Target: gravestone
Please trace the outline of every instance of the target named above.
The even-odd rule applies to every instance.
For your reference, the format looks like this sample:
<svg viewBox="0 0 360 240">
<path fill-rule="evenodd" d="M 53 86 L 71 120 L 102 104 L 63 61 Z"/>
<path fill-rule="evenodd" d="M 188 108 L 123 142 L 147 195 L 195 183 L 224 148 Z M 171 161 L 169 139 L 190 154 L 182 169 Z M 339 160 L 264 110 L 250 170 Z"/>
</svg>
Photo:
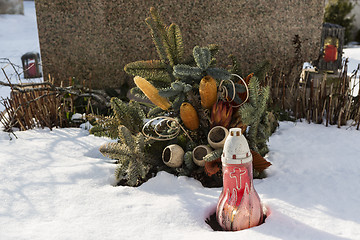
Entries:
<svg viewBox="0 0 360 240">
<path fill-rule="evenodd" d="M 23 0 L 0 0 L 0 14 L 24 14 L 24 11 Z"/>
<path fill-rule="evenodd" d="M 148 28 L 143 20 L 150 15 L 149 10 L 152 5 L 158 9 L 164 21 L 168 25 L 173 22 L 178 24 L 181 28 L 187 55 L 191 54 L 192 48 L 196 45 L 204 46 L 214 43 L 219 44 L 221 48 L 217 57 L 219 65 L 224 67 L 231 64 L 228 54 L 234 54 L 239 60 L 244 71 L 248 71 L 253 66 L 266 60 L 270 61 L 273 66 L 285 69 L 290 61 L 296 57 L 293 41 L 296 35 L 301 42 L 301 61 L 309 61 L 316 58 L 319 51 L 319 47 L 324 6 L 324 0 L 305 0 L 301 1 L 287 0 L 276 0 L 272 1 L 260 0 L 228 0 L 200 1 L 186 0 L 181 1 L 169 0 L 160 1 L 152 0 L 143 1 L 99 0 L 43 0 L 35 2 L 36 8 L 43 69 L 45 78 L 49 73 L 58 84 L 62 81 L 68 81 L 69 77 L 75 77 L 81 80 L 91 81 L 92 88 L 119 87 L 123 82 L 133 79 L 123 71 L 124 64 L 138 60 L 158 59 Z"/>
</svg>

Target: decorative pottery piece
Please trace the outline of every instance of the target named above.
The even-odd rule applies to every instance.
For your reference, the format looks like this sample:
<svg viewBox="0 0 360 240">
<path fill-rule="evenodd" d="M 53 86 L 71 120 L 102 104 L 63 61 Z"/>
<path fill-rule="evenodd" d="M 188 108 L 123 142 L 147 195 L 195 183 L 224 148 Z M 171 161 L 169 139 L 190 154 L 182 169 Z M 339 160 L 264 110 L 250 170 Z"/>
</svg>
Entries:
<svg viewBox="0 0 360 240">
<path fill-rule="evenodd" d="M 181 166 L 183 162 L 184 151 L 180 146 L 176 144 L 173 144 L 168 146 L 163 150 L 162 157 L 163 161 L 167 166 L 175 168 Z"/>
<path fill-rule="evenodd" d="M 219 126 L 215 126 L 209 131 L 208 136 L 208 142 L 211 147 L 215 149 L 223 148 L 225 141 L 229 132 L 225 127 Z"/>
<path fill-rule="evenodd" d="M 205 145 L 199 145 L 193 149 L 193 160 L 195 164 L 202 167 L 205 166 L 205 160 L 203 159 L 208 153 L 212 152 L 212 150 L 209 146 Z"/>
</svg>

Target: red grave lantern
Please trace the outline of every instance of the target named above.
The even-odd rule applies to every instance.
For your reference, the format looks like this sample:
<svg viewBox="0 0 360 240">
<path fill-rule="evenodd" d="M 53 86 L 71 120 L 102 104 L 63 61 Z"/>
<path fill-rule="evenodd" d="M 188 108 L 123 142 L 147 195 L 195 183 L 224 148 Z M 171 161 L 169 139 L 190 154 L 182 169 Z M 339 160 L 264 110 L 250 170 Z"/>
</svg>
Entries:
<svg viewBox="0 0 360 240">
<path fill-rule="evenodd" d="M 24 78 L 38 78 L 42 77 L 42 75 L 40 65 L 40 57 L 39 53 L 29 52 L 28 52 L 21 57 L 24 74 Z"/>
<path fill-rule="evenodd" d="M 337 55 L 338 55 L 337 51 L 338 51 L 336 46 L 334 45 L 327 45 L 325 46 L 324 55 L 324 61 L 327 62 L 335 62 L 337 59 Z"/>
</svg>

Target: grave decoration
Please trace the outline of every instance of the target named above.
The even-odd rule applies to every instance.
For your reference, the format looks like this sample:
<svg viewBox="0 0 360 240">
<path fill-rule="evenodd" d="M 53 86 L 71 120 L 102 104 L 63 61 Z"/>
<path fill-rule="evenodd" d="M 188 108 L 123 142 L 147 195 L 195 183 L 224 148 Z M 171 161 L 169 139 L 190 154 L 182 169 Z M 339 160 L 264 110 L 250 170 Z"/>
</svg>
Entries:
<svg viewBox="0 0 360 240">
<path fill-rule="evenodd" d="M 269 87 L 263 87 L 257 77 L 252 73 L 243 78 L 239 74 L 236 58 L 232 57 L 233 63 L 231 67 L 227 69 L 217 67 L 215 57 L 218 47 L 212 44 L 204 47 L 195 46 L 190 57 L 184 57 L 184 46 L 180 29 L 174 22 L 169 27 L 164 24 L 155 8 L 150 8 L 151 17 L 145 20 L 150 29 L 153 40 L 159 56 L 158 60 L 137 61 L 127 64 L 124 69 L 129 74 L 133 75 L 135 86 L 130 93 L 138 99 L 126 103 L 117 98 L 111 98 L 112 116 L 99 118 L 96 125 L 91 129 L 91 133 L 100 136 L 107 136 L 117 140 L 117 142 L 106 143 L 99 149 L 103 155 L 116 160 L 118 167 L 115 174 L 119 185 L 138 186 L 159 171 L 163 170 L 178 175 L 190 176 L 201 181 L 204 186 L 213 187 L 222 186 L 222 177 L 220 156 L 223 150 L 224 141 L 228 134 L 228 128 L 241 128 L 242 133 L 247 137 L 254 160 L 254 175 L 259 175 L 271 164 L 263 158 L 268 151 L 266 142 L 271 133 L 271 114 L 267 110 L 267 103 L 269 96 Z"/>
<path fill-rule="evenodd" d="M 42 75 L 40 63 L 40 54 L 38 53 L 33 52 L 29 52 L 25 54 L 21 57 L 21 58 L 24 74 L 24 78 L 38 78 L 42 77 Z"/>
<path fill-rule="evenodd" d="M 262 204 L 253 184 L 252 154 L 245 138 L 242 134 L 240 128 L 231 128 L 229 131 L 230 133 L 226 139 L 223 153 L 221 157 L 223 172 L 223 189 L 218 201 L 216 213 L 216 217 L 219 224 L 224 230 L 233 231 L 241 230 L 260 225 L 263 221 L 264 215 Z"/>
<path fill-rule="evenodd" d="M 324 71 L 332 71 L 336 73 L 342 66 L 342 55 L 344 43 L 345 28 L 339 25 L 330 23 L 323 23 L 322 31 L 321 36 L 321 47 L 320 51 L 319 58 L 315 63 L 318 69 Z"/>
</svg>

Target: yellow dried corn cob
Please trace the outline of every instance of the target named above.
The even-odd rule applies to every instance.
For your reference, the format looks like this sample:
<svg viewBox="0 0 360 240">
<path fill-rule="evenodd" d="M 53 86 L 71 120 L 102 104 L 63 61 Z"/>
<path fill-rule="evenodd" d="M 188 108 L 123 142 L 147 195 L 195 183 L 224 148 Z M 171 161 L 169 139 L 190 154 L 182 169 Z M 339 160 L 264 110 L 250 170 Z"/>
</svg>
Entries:
<svg viewBox="0 0 360 240">
<path fill-rule="evenodd" d="M 200 82 L 199 89 L 199 91 L 201 99 L 201 104 L 203 108 L 209 109 L 216 103 L 217 99 L 217 88 L 215 79 L 210 76 L 204 76 Z"/>
<path fill-rule="evenodd" d="M 180 117 L 184 124 L 186 128 L 187 128 L 190 130 L 195 130 L 199 128 L 199 119 L 197 113 L 195 109 L 190 103 L 185 102 L 181 104 L 180 111 Z"/>
<path fill-rule="evenodd" d="M 171 106 L 168 100 L 165 98 L 159 95 L 158 90 L 149 82 L 145 79 L 141 77 L 135 75 L 134 80 L 135 83 L 149 99 L 152 103 L 164 110 L 166 110 Z"/>
</svg>

